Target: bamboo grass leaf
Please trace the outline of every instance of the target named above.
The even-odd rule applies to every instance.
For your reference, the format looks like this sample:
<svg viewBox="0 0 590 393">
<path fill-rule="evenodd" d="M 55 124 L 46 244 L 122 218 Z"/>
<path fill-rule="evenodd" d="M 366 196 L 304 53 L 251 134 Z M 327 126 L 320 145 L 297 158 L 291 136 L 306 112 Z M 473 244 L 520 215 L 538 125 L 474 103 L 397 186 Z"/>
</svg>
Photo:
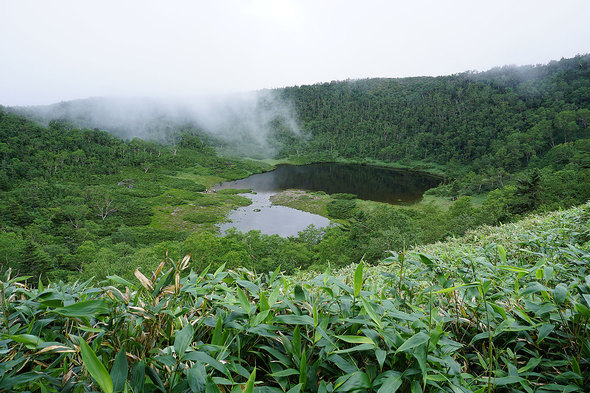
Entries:
<svg viewBox="0 0 590 393">
<path fill-rule="evenodd" d="M 396 351 L 396 353 L 410 350 L 415 348 L 426 343 L 429 339 L 429 335 L 424 331 L 420 331 L 405 341 Z"/>
<path fill-rule="evenodd" d="M 153 290 L 153 285 L 151 281 L 137 269 L 134 273 L 135 277 L 139 280 L 142 285 L 146 290 L 151 291 Z"/>
<path fill-rule="evenodd" d="M 98 358 L 95 353 L 86 342 L 84 339 L 80 338 L 80 351 L 84 365 L 90 374 L 102 389 L 104 393 L 113 393 L 113 382 L 111 377 L 102 363 Z"/>
<path fill-rule="evenodd" d="M 401 386 L 403 382 L 403 381 L 401 373 L 397 372 L 396 373 L 388 377 L 380 388 L 377 392 L 378 393 L 395 393 Z"/>
<path fill-rule="evenodd" d="M 337 338 L 348 343 L 355 344 L 368 344 L 375 345 L 375 342 L 370 338 L 365 336 L 343 335 L 337 335 L 336 338 Z"/>
<path fill-rule="evenodd" d="M 134 284 L 123 278 L 116 275 L 110 275 L 106 278 L 116 283 L 121 284 L 130 288 L 134 289 L 138 288 Z"/>
<path fill-rule="evenodd" d="M 175 337 L 174 344 L 174 348 L 175 352 L 179 358 L 183 358 L 182 357 L 192 341 L 193 336 L 194 334 L 194 330 L 191 324 L 187 323 L 183 328 L 183 329 L 178 332 Z"/>
<path fill-rule="evenodd" d="M 301 384 L 303 388 L 304 388 L 307 383 L 307 360 L 305 350 L 303 350 L 301 354 L 301 358 L 299 370 L 299 384 Z"/>
<path fill-rule="evenodd" d="M 302 350 L 302 346 L 300 328 L 297 324 L 293 331 L 292 342 L 293 353 L 297 358 L 301 357 Z"/>
<path fill-rule="evenodd" d="M 207 381 L 205 391 L 205 393 L 222 393 L 220 388 L 218 386 L 210 376 L 207 376 Z"/>
<path fill-rule="evenodd" d="M 243 390 L 243 393 L 253 393 L 254 391 L 254 387 L 256 375 L 256 367 L 254 367 L 254 368 L 248 379 L 246 384 Z"/>
<path fill-rule="evenodd" d="M 358 297 L 361 291 L 363 282 L 363 261 L 361 260 L 357 267 L 356 267 L 354 275 L 354 298 Z"/>
<path fill-rule="evenodd" d="M 499 258 L 503 265 L 506 265 L 506 260 L 507 262 L 506 256 L 506 252 L 505 248 L 501 245 L 497 245 L 497 249 Z"/>
<path fill-rule="evenodd" d="M 110 310 L 105 300 L 92 300 L 79 302 L 63 307 L 57 308 L 51 311 L 66 317 L 77 318 L 87 318 L 92 317 L 103 314 L 108 314 Z"/>
<path fill-rule="evenodd" d="M 363 308 L 365 311 L 373 321 L 379 328 L 383 328 L 382 327 L 381 319 L 378 316 L 373 307 L 365 298 L 361 296 L 361 300 L 363 305 Z"/>
<path fill-rule="evenodd" d="M 206 387 L 207 383 L 207 375 L 202 365 L 198 362 L 187 371 L 187 377 L 188 383 L 190 388 L 193 393 L 201 393 L 205 392 Z"/>
<path fill-rule="evenodd" d="M 242 289 L 238 288 L 237 291 L 238 298 L 240 305 L 245 312 L 245 313 L 249 315 L 251 310 L 251 303 L 249 302 L 247 297 L 245 293 L 244 293 Z"/>
<path fill-rule="evenodd" d="M 379 364 L 381 371 L 383 368 L 383 367 L 387 353 L 385 350 L 378 348 L 375 351 L 375 355 Z"/>
<path fill-rule="evenodd" d="M 288 369 L 283 370 L 269 374 L 272 376 L 277 378 L 286 377 L 294 375 L 299 375 L 300 371 L 292 368 L 288 368 Z"/>
<path fill-rule="evenodd" d="M 45 342 L 39 337 L 34 335 L 29 334 L 11 335 L 2 334 L 1 337 L 5 339 L 9 339 L 19 343 L 24 344 L 29 347 L 35 348 Z"/>
<path fill-rule="evenodd" d="M 145 362 L 146 361 L 142 360 L 134 366 L 132 370 L 132 385 L 133 391 L 137 392 L 141 392 L 144 390 L 145 376 Z"/>
<path fill-rule="evenodd" d="M 218 371 L 229 377 L 230 373 L 226 366 L 206 353 L 201 351 L 192 351 L 185 354 L 182 359 L 184 361 L 198 361 L 208 365 L 214 368 Z"/>
<path fill-rule="evenodd" d="M 301 383 L 299 383 L 287 391 L 287 393 L 299 393 L 303 387 L 303 384 Z"/>
<path fill-rule="evenodd" d="M 303 288 L 299 285 L 295 285 L 294 292 L 294 297 L 296 301 L 305 302 L 306 300 L 305 292 L 304 292 Z"/>
<path fill-rule="evenodd" d="M 110 375 L 113 382 L 113 392 L 119 392 L 123 391 L 127 379 L 128 369 L 128 364 L 125 350 L 122 348 L 115 358 L 115 360 L 111 369 Z"/>
<path fill-rule="evenodd" d="M 556 304 L 560 305 L 564 303 L 566 299 L 568 294 L 568 290 L 566 286 L 563 284 L 558 284 L 555 288 L 553 293 Z"/>
</svg>

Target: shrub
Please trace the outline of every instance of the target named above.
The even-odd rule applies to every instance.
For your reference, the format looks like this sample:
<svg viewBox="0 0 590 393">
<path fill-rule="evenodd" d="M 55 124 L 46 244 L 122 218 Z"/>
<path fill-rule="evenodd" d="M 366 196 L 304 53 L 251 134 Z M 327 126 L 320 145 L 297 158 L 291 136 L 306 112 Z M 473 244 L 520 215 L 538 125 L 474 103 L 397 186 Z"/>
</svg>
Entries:
<svg viewBox="0 0 590 393">
<path fill-rule="evenodd" d="M 208 211 L 194 211 L 188 213 L 184 216 L 184 220 L 187 221 L 198 224 L 207 223 L 213 223 L 219 220 L 221 217 L 219 213 Z"/>
<path fill-rule="evenodd" d="M 335 193 L 330 196 L 334 199 L 345 200 L 350 200 L 357 199 L 357 195 L 356 194 L 346 193 Z"/>
<path fill-rule="evenodd" d="M 356 202 L 353 200 L 338 199 L 328 203 L 326 206 L 328 216 L 339 219 L 345 219 L 351 217 L 356 207 Z"/>
</svg>

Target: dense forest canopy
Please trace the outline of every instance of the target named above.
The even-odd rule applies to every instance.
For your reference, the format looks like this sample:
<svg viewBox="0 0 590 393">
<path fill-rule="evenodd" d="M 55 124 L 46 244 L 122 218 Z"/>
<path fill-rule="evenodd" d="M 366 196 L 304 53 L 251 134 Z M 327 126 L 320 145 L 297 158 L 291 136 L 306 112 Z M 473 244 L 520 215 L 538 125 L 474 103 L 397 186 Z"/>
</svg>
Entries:
<svg viewBox="0 0 590 393">
<path fill-rule="evenodd" d="M 589 137 L 588 124 L 590 117 L 590 54 L 537 66 L 496 68 L 482 73 L 468 72 L 451 76 L 396 79 L 373 79 L 326 83 L 307 86 L 285 88 L 279 92 L 284 98 L 293 101 L 303 129 L 311 133 L 312 137 L 306 145 L 307 151 L 352 157 L 364 157 L 385 160 L 423 160 L 441 163 L 457 163 L 479 172 L 493 168 L 514 172 L 540 160 L 554 146 Z M 294 153 L 297 146 L 289 146 L 286 153 Z"/>
</svg>

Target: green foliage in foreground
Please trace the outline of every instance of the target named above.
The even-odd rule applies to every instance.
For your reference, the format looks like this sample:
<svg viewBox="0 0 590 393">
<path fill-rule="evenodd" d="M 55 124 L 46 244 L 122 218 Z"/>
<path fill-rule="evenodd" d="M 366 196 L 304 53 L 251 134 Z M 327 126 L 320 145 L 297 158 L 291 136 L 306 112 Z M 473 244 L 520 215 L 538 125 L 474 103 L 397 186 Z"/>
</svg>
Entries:
<svg viewBox="0 0 590 393">
<path fill-rule="evenodd" d="M 195 392 L 470 392 L 474 391 L 539 392 L 583 392 L 590 381 L 590 312 L 589 231 L 590 205 L 529 219 L 520 224 L 468 233 L 469 245 L 457 239 L 391 258 L 389 264 L 366 269 L 362 263 L 342 271 L 344 278 L 327 273 L 309 279 L 286 277 L 277 272 L 257 275 L 246 270 L 184 273 L 189 264 L 188 257 L 178 263 L 165 259 L 149 279 L 137 270 L 133 283 L 112 275 L 103 285 L 53 283 L 35 289 L 6 274 L 1 279 L 0 391 L 53 391 L 80 392 L 101 389 L 106 392 L 130 391 Z"/>
</svg>

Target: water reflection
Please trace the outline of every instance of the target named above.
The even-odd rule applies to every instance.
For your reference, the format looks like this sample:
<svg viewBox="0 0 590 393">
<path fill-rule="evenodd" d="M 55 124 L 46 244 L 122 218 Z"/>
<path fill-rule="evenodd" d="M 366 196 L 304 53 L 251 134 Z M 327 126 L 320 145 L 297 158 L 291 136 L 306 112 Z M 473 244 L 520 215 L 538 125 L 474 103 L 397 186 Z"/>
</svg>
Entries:
<svg viewBox="0 0 590 393">
<path fill-rule="evenodd" d="M 231 212 L 228 217 L 231 222 L 219 224 L 222 233 L 231 228 L 235 228 L 242 232 L 246 232 L 252 230 L 259 230 L 265 234 L 277 234 L 282 237 L 295 236 L 310 225 L 320 228 L 330 225 L 330 220 L 324 217 L 310 213 L 283 206 L 272 205 L 270 201 L 270 196 L 274 195 L 274 192 L 259 192 L 256 194 L 243 194 L 254 201 L 250 206 L 241 207 Z"/>
<path fill-rule="evenodd" d="M 232 188 L 241 189 L 251 189 L 257 194 L 244 194 L 253 200 L 252 205 L 235 210 L 229 214 L 228 218 L 231 222 L 220 225 L 222 232 L 234 227 L 241 231 L 259 230 L 263 233 L 284 236 L 296 235 L 300 231 L 312 224 L 318 227 L 325 227 L 331 223 L 324 217 L 282 206 L 272 206 L 269 197 L 277 193 L 289 189 L 298 189 L 312 191 L 323 191 L 330 194 L 337 193 L 348 193 L 355 194 L 361 199 L 395 204 L 417 202 L 422 196 L 424 191 L 439 184 L 439 179 L 429 175 L 369 166 L 331 163 L 322 163 L 301 166 L 285 165 L 279 166 L 273 171 L 255 175 L 240 180 L 222 183 L 216 189 Z"/>
<path fill-rule="evenodd" d="M 323 163 L 300 166 L 286 165 L 279 166 L 273 171 L 251 176 L 245 179 L 223 183 L 217 188 L 249 188 L 259 192 L 271 192 L 275 193 L 289 189 L 299 189 L 313 191 L 324 191 L 329 194 L 336 193 L 350 193 L 355 194 L 361 199 L 397 204 L 418 201 L 422 196 L 424 191 L 437 185 L 440 180 L 430 175 L 370 166 L 332 163 Z"/>
</svg>

